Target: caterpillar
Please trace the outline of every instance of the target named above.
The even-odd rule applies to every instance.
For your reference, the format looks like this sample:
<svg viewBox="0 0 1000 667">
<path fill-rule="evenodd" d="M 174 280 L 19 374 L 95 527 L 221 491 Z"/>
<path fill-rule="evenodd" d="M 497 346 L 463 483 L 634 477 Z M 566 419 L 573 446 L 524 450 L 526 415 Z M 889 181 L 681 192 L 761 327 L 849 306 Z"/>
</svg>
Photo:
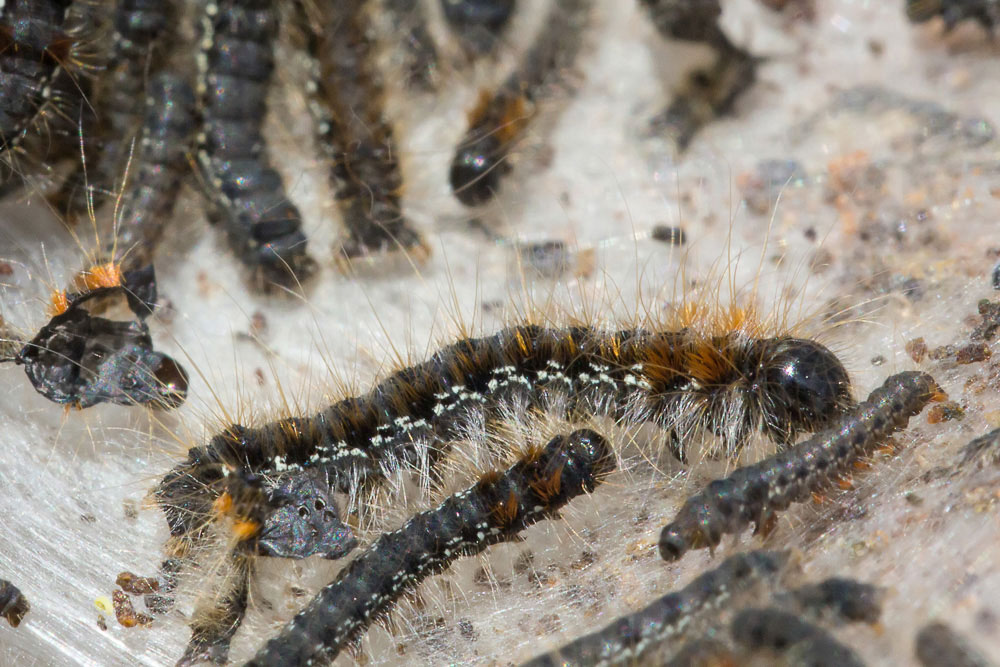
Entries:
<svg viewBox="0 0 1000 667">
<path fill-rule="evenodd" d="M 398 598 L 428 576 L 447 568 L 455 558 L 480 552 L 494 544 L 516 538 L 527 526 L 555 515 L 562 506 L 579 494 L 592 491 L 616 465 L 609 443 L 596 432 L 586 429 L 553 438 L 543 448 L 531 449 L 504 473 L 485 474 L 474 486 L 448 498 L 438 508 L 418 514 L 399 529 L 379 537 L 372 546 L 353 560 L 277 637 L 271 640 L 247 665 L 312 664 L 315 660 L 330 661 L 377 617 L 386 613 Z"/>
<path fill-rule="evenodd" d="M 487 424 L 501 418 L 507 409 L 547 408 L 569 416 L 607 416 L 626 427 L 652 421 L 673 437 L 671 446 L 678 457 L 685 460 L 689 445 L 701 431 L 711 432 L 721 439 L 721 453 L 734 457 L 756 431 L 780 443 L 790 443 L 800 431 L 822 428 L 850 404 L 850 380 L 842 364 L 830 350 L 813 340 L 785 337 L 757 338 L 746 312 L 733 312 L 728 332 L 702 333 L 691 327 L 672 332 L 649 329 L 602 330 L 589 327 L 547 328 L 536 325 L 513 326 L 489 337 L 464 339 L 441 349 L 427 361 L 396 371 L 366 394 L 343 399 L 314 416 L 287 418 L 253 428 L 232 424 L 203 447 L 196 447 L 159 485 L 157 492 L 173 536 L 182 536 L 192 531 L 191 519 L 207 501 L 204 492 L 226 467 L 279 475 L 317 466 L 329 471 L 331 485 L 350 494 L 384 480 L 403 466 L 435 476 L 435 463 L 445 452 L 444 443 L 463 436 L 469 418 L 481 414 Z"/>
<path fill-rule="evenodd" d="M 317 556 L 336 561 L 358 545 L 352 530 L 340 520 L 329 482 L 321 470 L 309 470 L 296 475 L 264 476 L 226 469 L 218 482 L 224 490 L 218 497 L 197 507 L 189 504 L 186 508 L 192 518 L 227 517 L 231 523 L 229 529 L 237 544 L 226 556 L 228 579 L 223 586 L 222 594 L 197 610 L 190 625 L 192 634 L 179 664 L 186 665 L 205 660 L 218 664 L 225 663 L 232 637 L 241 624 L 247 610 L 250 585 L 253 578 L 254 555 L 300 559 Z M 161 576 L 166 580 L 173 579 L 183 566 L 181 559 L 168 559 L 161 567 Z M 162 613 L 172 606 L 173 598 L 165 596 L 158 601 L 158 612 Z M 203 522 L 194 538 L 201 538 L 209 526 Z M 174 548 L 186 550 L 181 543 Z"/>
<path fill-rule="evenodd" d="M 734 641 L 743 648 L 753 651 L 768 649 L 783 655 L 788 664 L 805 665 L 841 665 L 845 667 L 860 667 L 864 664 L 852 649 L 837 641 L 824 630 L 792 613 L 773 608 L 747 608 L 737 613 L 730 625 L 730 633 Z"/>
<path fill-rule="evenodd" d="M 269 0 L 241 1 L 206 2 L 200 24 L 202 50 L 198 57 L 199 74 L 197 92 L 201 117 L 201 129 L 197 137 L 198 160 L 216 216 L 222 219 L 229 242 L 239 259 L 253 271 L 257 280 L 285 284 L 306 279 L 315 270 L 315 262 L 307 253 L 307 243 L 299 210 L 287 197 L 281 178 L 267 160 L 261 126 L 266 110 L 267 86 L 273 70 L 272 42 L 277 32 L 275 8 Z"/>
<path fill-rule="evenodd" d="M 177 19 L 177 8 L 173 1 L 124 0 L 118 3 L 114 17 L 114 43 L 109 65 L 112 70 L 95 99 L 100 101 L 101 143 L 98 162 L 99 185 L 110 186 L 124 169 L 129 146 L 128 139 L 138 134 L 142 152 L 154 151 L 151 141 L 162 141 L 161 146 L 175 156 L 172 160 L 162 159 L 166 172 L 176 174 L 179 170 L 178 157 L 182 157 L 188 149 L 188 138 L 193 130 L 193 93 L 185 89 L 188 84 L 178 75 L 165 74 L 159 79 L 153 78 L 162 68 L 164 40 L 170 38 L 171 26 Z M 150 178 L 151 173 L 142 173 L 142 169 L 158 163 L 156 157 L 143 155 L 146 164 L 138 169 L 140 182 Z M 167 214 L 162 203 L 154 215 Z M 162 200 L 176 198 L 176 191 Z M 162 131 L 162 137 L 152 138 Z"/>
<path fill-rule="evenodd" d="M 459 39 L 466 50 L 470 53 L 478 56 L 488 54 L 495 49 L 500 36 L 515 10 L 516 0 L 440 0 L 443 15 L 449 26 Z"/>
<path fill-rule="evenodd" d="M 116 183 L 128 164 L 132 142 L 141 131 L 144 116 L 149 114 L 150 97 L 158 98 L 157 91 L 147 88 L 149 81 L 162 69 L 163 45 L 177 19 L 177 8 L 174 1 L 123 0 L 115 3 L 110 19 L 110 46 L 100 59 L 104 74 L 90 85 L 89 99 L 94 108 L 93 113 L 84 115 L 80 129 L 81 140 L 88 144 L 84 152 L 87 168 L 85 173 L 76 173 L 63 182 L 58 192 L 47 196 L 48 202 L 71 215 L 82 204 L 93 207 L 94 194 L 105 196 L 117 192 Z M 182 154 L 187 147 L 182 140 L 177 150 Z M 174 74 L 174 79 L 180 84 L 181 78 Z"/>
<path fill-rule="evenodd" d="M 841 418 L 830 428 L 797 445 L 755 464 L 739 468 L 727 478 L 713 481 L 701 492 L 687 499 L 672 522 L 663 529 L 659 542 L 660 555 L 667 561 L 677 560 L 690 549 L 717 546 L 723 534 L 736 533 L 753 521 L 759 528 L 774 511 L 785 510 L 792 502 L 801 502 L 859 458 L 871 452 L 885 437 L 905 427 L 911 417 L 919 413 L 930 400 L 942 400 L 943 394 L 932 376 L 921 372 L 905 372 L 891 376 L 851 413 Z"/>
<path fill-rule="evenodd" d="M 494 92 L 481 94 L 478 104 L 470 113 L 468 130 L 457 147 L 449 172 L 449 180 L 454 196 L 466 207 L 482 206 L 496 196 L 503 178 L 511 170 L 507 158 L 515 142 L 524 135 L 536 111 L 535 106 L 546 90 L 566 80 L 566 74 L 573 66 L 591 15 L 592 0 L 554 0 L 550 14 L 540 35 L 516 68 Z"/>
<path fill-rule="evenodd" d="M 186 398 L 188 374 L 178 361 L 154 349 L 146 320 L 157 306 L 157 287 L 152 255 L 175 204 L 192 124 L 193 94 L 184 80 L 172 74 L 158 74 L 150 83 L 134 181 L 122 194 L 111 240 L 98 258 L 76 276 L 71 291 L 56 290 L 51 297 L 50 320 L 11 360 L 23 366 L 34 389 L 50 400 L 83 409 L 106 401 L 124 405 L 146 404 L 165 409 L 178 407 Z M 103 317 L 110 304 L 124 302 L 130 314 L 127 319 Z"/>
<path fill-rule="evenodd" d="M 753 551 L 734 555 L 715 568 L 700 575 L 679 591 L 667 594 L 637 612 L 618 619 L 603 629 L 579 638 L 554 651 L 529 660 L 521 667 L 546 667 L 558 665 L 606 665 L 637 662 L 649 648 L 679 635 L 694 617 L 720 605 L 729 598 L 749 589 L 759 582 L 778 579 L 788 560 L 788 552 Z"/>
<path fill-rule="evenodd" d="M 375 45 L 371 38 L 370 3 L 366 0 L 314 0 L 307 9 L 304 2 L 299 5 L 308 38 L 308 52 L 313 61 L 312 96 L 310 108 L 318 124 L 318 141 L 331 163 L 330 175 L 336 191 L 336 198 L 348 233 L 340 252 L 348 260 L 373 254 L 399 249 L 421 260 L 430 252 L 419 234 L 403 215 L 400 197 L 403 184 L 392 127 L 383 110 L 384 93 L 381 81 L 373 66 Z"/>
<path fill-rule="evenodd" d="M 135 176 L 133 182 L 127 185 L 115 222 L 115 234 L 108 251 L 113 261 L 121 262 L 125 271 L 151 265 L 154 251 L 172 214 L 177 197 L 194 123 L 194 95 L 187 83 L 175 74 L 163 73 L 150 80 L 137 161 L 134 165 Z"/>
</svg>

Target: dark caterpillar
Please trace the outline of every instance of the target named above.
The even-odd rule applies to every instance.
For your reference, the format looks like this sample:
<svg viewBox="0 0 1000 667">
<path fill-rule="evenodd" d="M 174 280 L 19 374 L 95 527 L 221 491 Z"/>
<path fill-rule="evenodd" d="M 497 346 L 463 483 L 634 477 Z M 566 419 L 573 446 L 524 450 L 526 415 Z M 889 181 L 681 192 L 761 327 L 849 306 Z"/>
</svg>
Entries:
<svg viewBox="0 0 1000 667">
<path fill-rule="evenodd" d="M 182 179 L 194 122 L 194 95 L 187 83 L 181 78 L 172 74 L 160 74 L 150 82 L 148 95 L 145 101 L 145 116 L 136 159 L 132 165 L 133 175 L 127 184 L 115 225 L 115 237 L 108 251 L 114 262 L 121 262 L 125 271 L 152 264 L 154 251 L 172 214 Z"/>
<path fill-rule="evenodd" d="M 288 200 L 280 175 L 269 165 L 261 128 L 266 111 L 267 90 L 273 68 L 272 42 L 277 34 L 277 22 L 273 3 L 268 0 L 224 0 L 207 3 L 200 23 L 202 50 L 198 58 L 199 68 L 198 93 L 201 116 L 201 131 L 198 138 L 198 159 L 216 216 L 222 219 L 230 243 L 239 259 L 264 280 L 284 284 L 307 278 L 316 267 L 306 252 L 307 240 L 301 229 L 302 220 L 299 210 Z"/>
<path fill-rule="evenodd" d="M 438 351 L 428 361 L 397 371 L 364 395 L 345 398 L 313 416 L 288 418 L 253 428 L 233 424 L 204 447 L 191 448 L 187 459 L 163 479 L 156 493 L 174 536 L 186 535 L 206 502 L 211 504 L 211 486 L 226 467 L 262 474 L 282 474 L 310 468 L 325 469 L 333 486 L 352 493 L 381 482 L 386 474 L 407 467 L 436 476 L 435 463 L 445 452 L 447 442 L 461 437 L 470 420 L 481 414 L 488 424 L 502 418 L 506 407 L 551 409 L 567 417 L 597 415 L 611 417 L 624 426 L 652 422 L 674 435 L 674 453 L 683 458 L 696 435 L 706 430 L 720 437 L 724 454 L 734 455 L 757 430 L 780 443 L 791 442 L 800 432 L 820 429 L 851 404 L 849 381 L 845 368 L 831 351 L 813 341 L 788 337 L 754 338 L 738 330 L 714 335 L 693 331 L 661 332 L 638 329 L 609 332 L 586 327 L 558 329 L 524 325 L 486 337 L 463 339 Z"/>
<path fill-rule="evenodd" d="M 48 201 L 71 220 L 82 210 L 90 207 L 99 197 L 102 202 L 115 196 L 121 191 L 120 180 L 128 165 L 133 141 L 139 138 L 149 95 L 146 84 L 160 71 L 164 56 L 161 47 L 176 20 L 176 8 L 171 0 L 118 0 L 106 20 L 110 25 L 109 47 L 100 56 L 101 76 L 87 82 L 87 106 L 93 109 L 93 113 L 81 113 L 79 131 L 86 161 L 86 170 L 77 169 L 64 181 L 56 192 L 47 196 Z M 97 20 L 103 22 L 106 18 L 100 15 Z"/>
<path fill-rule="evenodd" d="M 486 473 L 474 486 L 447 499 L 438 508 L 418 514 L 398 530 L 382 535 L 372 546 L 353 560 L 275 639 L 270 640 L 248 665 L 277 665 L 326 663 L 336 657 L 345 645 L 357 638 L 375 619 L 389 612 L 396 600 L 427 577 L 444 570 L 458 557 L 479 553 L 491 545 L 516 538 L 527 526 L 554 515 L 575 496 L 592 491 L 615 466 L 610 444 L 600 435 L 589 430 L 582 430 L 554 438 L 543 448 L 531 449 L 504 473 Z"/>
<path fill-rule="evenodd" d="M 713 481 L 700 493 L 689 498 L 679 511 L 673 522 L 663 529 L 659 544 L 661 556 L 668 561 L 677 560 L 691 548 L 716 547 L 724 534 L 737 533 L 752 522 L 759 526 L 776 511 L 784 510 L 792 503 L 808 499 L 811 493 L 825 485 L 859 458 L 868 454 L 886 437 L 905 427 L 911 417 L 919 413 L 930 400 L 939 400 L 943 393 L 932 377 L 922 372 L 905 372 L 890 377 L 850 414 L 843 417 L 831 428 L 803 442 L 758 463 L 740 468 L 727 478 Z"/>
<path fill-rule="evenodd" d="M 340 520 L 329 483 L 322 470 L 312 469 L 293 475 L 265 477 L 228 470 L 218 483 L 225 491 L 200 508 L 201 518 L 225 518 L 230 521 L 229 530 L 238 545 L 227 556 L 229 578 L 220 594 L 198 608 L 190 624 L 192 635 L 179 665 L 188 665 L 207 660 L 215 664 L 224 664 L 228 655 L 231 639 L 242 622 L 247 609 L 250 584 L 253 577 L 254 555 L 301 559 L 317 555 L 330 560 L 339 559 L 354 549 L 357 542 L 350 528 Z M 180 568 L 180 560 L 167 560 L 161 568 L 165 581 Z M 157 610 L 161 613 L 172 607 L 173 598 L 162 597 Z M 199 528 L 199 532 L 209 528 L 207 521 Z"/>
<path fill-rule="evenodd" d="M 601 630 L 575 640 L 556 650 L 528 661 L 521 667 L 554 667 L 558 665 L 580 665 L 599 666 L 637 663 L 647 650 L 680 634 L 694 617 L 717 607 L 732 596 L 749 589 L 758 582 L 778 579 L 788 559 L 786 552 L 753 551 L 732 556 L 716 568 L 699 576 L 681 590 L 665 595 L 643 609 L 618 619 Z"/>
<path fill-rule="evenodd" d="M 540 35 L 514 71 L 497 90 L 490 94 L 483 94 L 479 104 L 470 114 L 469 128 L 458 146 L 450 168 L 449 179 L 453 193 L 462 204 L 470 207 L 485 204 L 495 196 L 499 189 L 501 180 L 510 170 L 507 158 L 514 143 L 523 135 L 535 113 L 535 104 L 547 89 L 566 79 L 566 72 L 572 68 L 583 39 L 582 35 L 589 23 L 592 0 L 554 0 L 551 12 Z"/>
<path fill-rule="evenodd" d="M 318 125 L 319 143 L 327 153 L 337 200 L 348 235 L 340 251 L 348 259 L 399 249 L 422 259 L 430 252 L 403 214 L 400 198 L 403 182 L 391 126 L 384 114 L 384 92 L 373 62 L 375 46 L 371 38 L 370 3 L 366 0 L 316 0 L 315 9 L 305 21 L 308 33 L 308 51 L 314 61 L 312 110 Z"/>
<path fill-rule="evenodd" d="M 98 188 L 115 193 L 114 181 L 125 171 L 132 139 L 141 132 L 149 133 L 152 114 L 160 113 L 163 119 L 174 118 L 176 124 L 183 115 L 185 124 L 183 138 L 174 131 L 172 139 L 181 139 L 176 152 L 183 154 L 188 148 L 186 141 L 192 130 L 193 94 L 187 91 L 177 94 L 178 100 L 171 99 L 165 93 L 188 85 L 178 76 L 154 80 L 164 58 L 161 47 L 177 17 L 175 3 L 169 0 L 119 0 L 113 17 L 114 31 L 112 52 L 107 66 L 109 70 L 98 85 L 98 94 L 93 97 L 98 106 L 100 146 L 96 156 L 96 181 Z M 155 103 L 169 107 L 158 111 L 150 106 Z M 183 110 L 175 111 L 171 108 L 175 103 L 184 105 Z M 140 136 L 137 143 L 148 140 Z M 132 169 L 137 171 L 134 160 Z"/>
<path fill-rule="evenodd" d="M 881 615 L 882 590 L 873 585 L 841 577 L 833 577 L 816 584 L 809 584 L 796 589 L 783 596 L 778 596 L 779 601 L 786 599 L 793 605 L 804 612 L 817 617 L 846 622 L 862 622 L 873 624 L 877 622 Z"/>
</svg>

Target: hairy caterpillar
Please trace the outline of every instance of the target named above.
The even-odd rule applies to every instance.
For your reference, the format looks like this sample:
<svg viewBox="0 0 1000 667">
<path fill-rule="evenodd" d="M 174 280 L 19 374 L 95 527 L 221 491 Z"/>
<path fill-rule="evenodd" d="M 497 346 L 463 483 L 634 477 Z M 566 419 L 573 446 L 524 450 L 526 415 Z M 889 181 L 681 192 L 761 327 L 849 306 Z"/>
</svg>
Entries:
<svg viewBox="0 0 1000 667">
<path fill-rule="evenodd" d="M 96 193 L 102 200 L 119 190 L 115 184 L 128 166 L 131 146 L 148 140 L 139 135 L 149 131 L 148 116 L 159 113 L 178 118 L 191 115 L 193 102 L 176 101 L 187 106 L 182 113 L 173 114 L 170 109 L 150 109 L 151 103 L 170 103 L 170 98 L 162 99 L 163 93 L 150 85 L 150 81 L 162 70 L 165 57 L 163 46 L 178 18 L 175 0 L 152 2 L 145 0 L 126 0 L 116 3 L 108 18 L 111 45 L 100 59 L 104 74 L 89 86 L 89 102 L 94 108 L 93 113 L 82 117 L 79 133 L 86 145 L 80 147 L 86 157 L 86 172 L 77 171 L 63 182 L 59 191 L 46 197 L 52 204 L 71 215 L 82 206 L 92 207 Z M 191 119 L 184 122 L 184 136 L 173 135 L 165 138 L 178 141 L 173 150 L 182 157 L 187 149 L 187 136 L 193 129 Z M 171 179 L 180 182 L 180 167 L 174 163 L 168 171 Z M 166 75 L 173 79 L 175 87 L 187 85 L 179 74 Z M 163 211 L 168 218 L 172 208 Z M 148 120 L 143 128 L 144 115 Z"/>
<path fill-rule="evenodd" d="M 135 172 L 134 182 L 128 184 L 115 225 L 115 235 L 109 251 L 114 260 L 123 262 L 126 267 L 143 267 L 151 264 L 154 251 L 173 212 L 180 184 L 180 175 L 190 142 L 193 120 L 194 99 L 192 91 L 182 79 L 170 74 L 162 74 L 151 80 L 145 107 L 145 117 L 140 137 L 139 158 L 134 168 Z"/>
<path fill-rule="evenodd" d="M 563 505 L 580 493 L 592 491 L 615 465 L 609 442 L 591 430 L 579 430 L 565 436 L 558 436 L 541 448 L 531 449 L 504 473 L 485 474 L 474 486 L 447 499 L 438 508 L 416 515 L 398 530 L 379 537 L 371 547 L 352 561 L 275 639 L 270 640 L 248 665 L 310 664 L 316 660 L 330 661 L 377 617 L 388 612 L 395 600 L 428 576 L 447 568 L 452 560 L 464 555 L 479 553 L 491 545 L 512 539 L 533 523 L 556 514 Z"/>
<path fill-rule="evenodd" d="M 336 197 L 348 234 L 340 251 L 348 260 L 371 254 L 399 249 L 420 259 L 430 252 L 403 213 L 400 199 L 403 183 L 391 125 L 383 110 L 384 88 L 373 63 L 375 46 L 370 36 L 372 3 L 365 0 L 312 0 L 300 5 L 308 37 L 308 51 L 313 61 L 312 98 L 310 107 L 318 125 L 318 141 L 331 163 L 330 176 L 336 191 Z"/>
<path fill-rule="evenodd" d="M 313 272 L 315 263 L 306 252 L 307 240 L 301 229 L 301 213 L 287 197 L 279 174 L 271 167 L 265 152 L 262 123 L 266 108 L 266 92 L 273 68 L 272 44 L 277 30 L 276 10 L 271 0 L 259 0 L 243 3 L 226 0 L 206 3 L 200 24 L 202 51 L 198 56 L 199 74 L 197 89 L 200 104 L 201 130 L 198 136 L 198 161 L 204 174 L 209 196 L 224 224 L 228 239 L 239 259 L 250 268 L 261 272 L 257 277 L 283 284 L 306 278 Z"/>
<path fill-rule="evenodd" d="M 476 108 L 470 112 L 468 130 L 458 146 L 450 167 L 449 180 L 454 195 L 465 206 L 477 206 L 489 202 L 498 192 L 502 178 L 510 171 L 508 156 L 515 142 L 522 137 L 536 111 L 535 106 L 546 89 L 563 81 L 567 70 L 571 69 L 583 39 L 582 35 L 590 20 L 592 0 L 554 0 L 546 28 L 526 54 L 514 72 L 492 93 L 483 93 Z"/>
<path fill-rule="evenodd" d="M 401 370 L 379 383 L 369 394 L 344 399 L 312 417 L 294 417 L 253 428 L 233 424 L 204 446 L 190 449 L 187 460 L 165 478 L 156 492 L 175 537 L 192 531 L 190 504 L 205 505 L 204 484 L 220 477 L 223 466 L 276 474 L 316 467 L 328 470 L 332 486 L 355 493 L 360 484 L 375 484 L 401 466 L 434 473 L 435 462 L 445 453 L 444 443 L 463 434 L 469 414 L 483 414 L 488 424 L 511 405 L 556 409 L 567 416 L 598 415 L 611 417 L 624 426 L 653 422 L 672 435 L 675 453 L 684 459 L 688 442 L 704 429 L 719 436 L 723 453 L 733 457 L 757 430 L 779 443 L 791 442 L 800 431 L 819 429 L 849 405 L 849 379 L 841 363 L 828 349 L 813 341 L 788 337 L 756 338 L 753 331 L 736 328 L 714 334 L 688 330 L 630 329 L 612 332 L 585 327 L 549 328 L 525 324 L 485 338 L 461 340 L 440 350 L 427 361 Z"/>
<path fill-rule="evenodd" d="M 183 403 L 187 393 L 188 377 L 183 367 L 169 356 L 155 350 L 144 318 L 150 307 L 132 292 L 126 277 L 119 273 L 118 283 L 110 286 L 98 286 L 80 293 L 67 295 L 63 293 L 54 317 L 10 360 L 23 366 L 30 382 L 40 394 L 57 403 L 69 404 L 81 409 L 105 402 L 127 405 L 144 404 L 166 409 L 174 408 Z M 132 316 L 123 320 L 98 315 L 114 302 L 127 303 Z"/>
</svg>

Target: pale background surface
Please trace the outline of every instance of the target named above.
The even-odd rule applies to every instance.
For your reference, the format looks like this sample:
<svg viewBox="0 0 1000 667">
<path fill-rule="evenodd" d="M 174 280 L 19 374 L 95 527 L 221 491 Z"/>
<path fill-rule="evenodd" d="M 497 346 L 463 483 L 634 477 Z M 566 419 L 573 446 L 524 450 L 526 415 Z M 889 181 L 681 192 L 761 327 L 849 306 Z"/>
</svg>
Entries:
<svg viewBox="0 0 1000 667">
<path fill-rule="evenodd" d="M 322 165 L 300 147 L 309 143 L 302 98 L 291 81 L 275 92 L 272 148 L 306 217 L 312 252 L 324 266 L 303 302 L 253 295 L 216 233 L 207 231 L 195 197 L 185 199 L 158 267 L 161 289 L 175 311 L 152 326 L 157 343 L 194 369 L 188 405 L 154 425 L 140 410 L 105 406 L 69 414 L 34 393 L 20 368 L 1 368 L 0 574 L 22 588 L 33 608 L 19 629 L 0 624 L 0 664 L 173 664 L 187 639 L 185 603 L 150 629 L 125 629 L 107 615 L 108 630 L 99 630 L 94 599 L 111 594 L 119 570 L 154 575 L 167 531 L 161 513 L 144 502 L 145 495 L 188 445 L 202 441 L 219 426 L 223 408 L 239 419 L 276 414 L 282 407 L 279 380 L 289 402 L 318 407 L 340 377 L 367 389 L 392 349 L 420 356 L 453 334 L 455 317 L 494 332 L 504 321 L 502 304 L 519 298 L 522 281 L 509 240 L 561 240 L 593 253 L 593 277 L 562 281 L 595 294 L 603 321 L 635 309 L 639 290 L 647 308 L 664 307 L 682 254 L 647 238 L 653 224 L 682 225 L 689 241 L 688 279 L 726 271 L 728 246 L 736 285 L 750 286 L 764 256 L 758 299 L 766 312 L 780 298 L 796 320 L 802 313 L 849 310 L 851 323 L 820 336 L 844 356 L 861 398 L 891 372 L 915 367 L 903 344 L 922 335 L 930 347 L 966 342 L 978 299 L 994 297 L 988 279 L 1000 241 L 1000 141 L 975 145 L 976 130 L 930 132 L 928 110 L 895 103 L 825 114 L 837 92 L 866 83 L 1000 125 L 1000 66 L 997 49 L 974 28 L 943 40 L 935 29 L 907 25 L 900 2 L 820 1 L 817 19 L 782 32 L 783 20 L 746 1 L 727 4 L 726 24 L 736 41 L 771 57 L 735 116 L 707 128 L 679 163 L 666 147 L 641 135 L 645 122 L 667 101 L 658 73 L 675 61 L 631 3 L 600 1 L 595 33 L 579 64 L 586 78 L 545 137 L 533 136 L 488 223 L 504 242 L 471 228 L 447 189 L 447 166 L 485 72 L 449 71 L 438 99 L 392 97 L 407 178 L 406 205 L 434 251 L 417 276 L 408 266 L 347 278 L 334 271 L 329 250 L 337 228 Z M 965 442 L 1000 424 L 999 371 L 988 362 L 958 367 L 927 361 L 924 365 L 967 410 L 964 420 L 931 426 L 920 416 L 899 440 L 907 449 L 856 477 L 856 489 L 786 513 L 766 546 L 800 548 L 809 580 L 839 573 L 888 587 L 882 631 L 852 627 L 837 633 L 873 664 L 906 664 L 917 628 L 933 618 L 945 619 L 1000 661 L 1000 469 L 943 474 Z M 363 643 L 365 659 L 380 664 L 515 663 L 595 628 L 689 581 L 711 561 L 702 551 L 666 566 L 655 553 L 659 530 L 694 488 L 664 456 L 658 471 L 631 449 L 631 464 L 590 497 L 573 502 L 562 521 L 534 526 L 523 545 L 501 545 L 423 586 L 422 610 L 410 605 L 394 616 L 396 632 L 374 628 Z M 57 224 L 35 209 L 0 208 L 4 257 L 16 263 L 0 297 L 5 320 L 28 329 L 40 326 L 47 283 L 63 285 L 80 266 L 80 253 Z M 233 642 L 233 658 L 245 658 L 307 599 L 292 596 L 293 586 L 313 593 L 341 564 L 262 562 L 254 609 Z M 740 180 L 760 159 L 797 159 L 809 174 L 802 184 L 785 188 L 766 244 L 769 216 L 741 205 Z M 511 37 L 513 51 L 529 39 L 539 21 L 534 8 Z M 261 346 L 244 335 L 256 310 L 268 320 Z M 723 543 L 722 554 L 761 543 L 749 534 Z M 553 281 L 527 280 L 535 294 L 546 294 Z M 394 509 L 385 522 L 395 526 L 411 510 Z M 972 375 L 980 376 L 979 393 L 963 388 Z M 472 623 L 472 638 L 461 636 L 459 619 Z M 566 304 L 566 289 L 556 288 L 555 303 Z M 852 160 L 870 171 L 852 176 Z M 475 576 L 486 565 L 493 578 Z"/>
</svg>

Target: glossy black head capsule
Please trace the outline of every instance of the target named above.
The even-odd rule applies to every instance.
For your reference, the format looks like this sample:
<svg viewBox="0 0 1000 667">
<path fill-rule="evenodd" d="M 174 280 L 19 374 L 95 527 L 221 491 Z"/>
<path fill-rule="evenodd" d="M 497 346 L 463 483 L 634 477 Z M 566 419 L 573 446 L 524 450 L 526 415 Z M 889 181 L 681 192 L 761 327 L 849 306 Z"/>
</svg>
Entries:
<svg viewBox="0 0 1000 667">
<path fill-rule="evenodd" d="M 845 367 L 832 351 L 815 341 L 792 338 L 776 338 L 762 341 L 760 353 L 750 357 L 757 360 L 757 367 L 751 371 L 752 389 L 764 417 L 763 429 L 775 442 L 792 443 L 799 431 L 815 431 L 825 426 L 852 404 L 850 380 Z"/>
<path fill-rule="evenodd" d="M 498 191 L 501 178 L 510 170 L 504 159 L 507 151 L 501 141 L 492 135 L 487 135 L 474 140 L 463 142 L 457 150 L 450 169 L 449 180 L 453 193 L 462 204 L 469 207 L 480 206 L 490 201 Z"/>
</svg>

